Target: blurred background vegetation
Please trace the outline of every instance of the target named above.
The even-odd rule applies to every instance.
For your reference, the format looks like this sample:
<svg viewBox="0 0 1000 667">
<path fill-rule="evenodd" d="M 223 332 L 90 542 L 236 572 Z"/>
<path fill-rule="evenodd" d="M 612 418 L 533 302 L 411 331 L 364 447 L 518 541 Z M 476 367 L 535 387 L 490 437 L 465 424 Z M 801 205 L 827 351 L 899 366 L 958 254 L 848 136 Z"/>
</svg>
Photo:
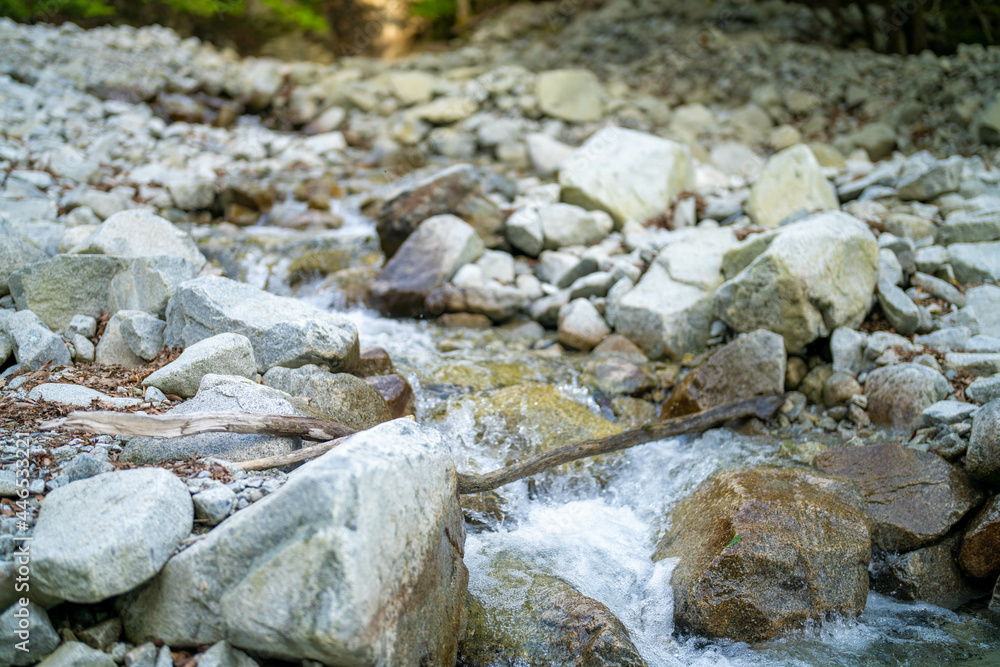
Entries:
<svg viewBox="0 0 1000 667">
<path fill-rule="evenodd" d="M 385 34 L 404 41 L 448 39 L 512 4 L 513 0 L 0 0 L 0 14 L 24 22 L 73 22 L 88 28 L 106 23 L 139 25 L 158 24 L 226 46 L 232 46 L 242 53 L 305 57 L 303 39 L 333 55 L 401 55 L 385 51 Z M 841 46 L 870 48 L 879 52 L 918 53 L 928 48 L 937 53 L 952 53 L 959 43 L 997 44 L 1000 37 L 1000 0 L 787 0 L 788 4 L 808 7 L 814 19 L 802 39 L 823 40 Z M 583 9 L 599 7 L 604 0 L 553 0 L 553 11 L 563 18 Z M 703 4 L 705 14 L 725 12 L 728 7 L 740 10 L 759 0 L 706 0 Z M 265 46 L 285 39 L 287 50 L 269 53 Z M 691 4 L 684 0 L 659 0 L 667 12 L 676 4 Z"/>
</svg>

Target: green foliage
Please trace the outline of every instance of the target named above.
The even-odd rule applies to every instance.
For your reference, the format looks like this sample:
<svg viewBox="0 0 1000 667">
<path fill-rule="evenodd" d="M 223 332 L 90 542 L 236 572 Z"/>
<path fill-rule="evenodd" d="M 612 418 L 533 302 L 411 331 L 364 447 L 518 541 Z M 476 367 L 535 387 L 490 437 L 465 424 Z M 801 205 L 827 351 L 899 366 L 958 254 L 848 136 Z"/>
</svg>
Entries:
<svg viewBox="0 0 1000 667">
<path fill-rule="evenodd" d="M 411 5 L 411 13 L 416 16 L 433 20 L 440 19 L 446 19 L 453 22 L 456 11 L 456 0 L 415 0 Z"/>
</svg>

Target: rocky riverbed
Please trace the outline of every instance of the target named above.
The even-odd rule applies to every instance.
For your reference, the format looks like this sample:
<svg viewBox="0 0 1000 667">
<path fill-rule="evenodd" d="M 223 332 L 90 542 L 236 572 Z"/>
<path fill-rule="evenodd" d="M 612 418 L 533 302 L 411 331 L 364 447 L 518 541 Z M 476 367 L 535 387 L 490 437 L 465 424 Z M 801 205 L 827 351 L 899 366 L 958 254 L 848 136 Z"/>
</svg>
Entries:
<svg viewBox="0 0 1000 667">
<path fill-rule="evenodd" d="M 19 641 L 0 646 L 0 663 L 62 665 L 438 664 L 841 664 L 997 660 L 1000 448 L 1000 107 L 994 81 L 1000 50 L 963 48 L 955 56 L 877 57 L 796 44 L 780 10 L 767 2 L 748 14 L 665 14 L 627 3 L 609 3 L 599 12 L 577 14 L 558 4 L 515 7 L 451 50 L 388 63 L 343 56 L 332 65 L 243 58 L 159 28 L 93 30 L 0 22 L 0 498 L 0 626 Z M 250 461 L 291 454 L 312 442 L 287 435 L 204 433 L 157 439 L 42 430 L 41 421 L 92 408 L 179 416 L 218 411 L 321 418 L 362 432 L 303 466 L 246 471 Z M 755 396 L 788 392 L 776 416 L 558 467 L 491 492 L 458 497 L 458 473 L 488 471 L 558 447 Z"/>
</svg>

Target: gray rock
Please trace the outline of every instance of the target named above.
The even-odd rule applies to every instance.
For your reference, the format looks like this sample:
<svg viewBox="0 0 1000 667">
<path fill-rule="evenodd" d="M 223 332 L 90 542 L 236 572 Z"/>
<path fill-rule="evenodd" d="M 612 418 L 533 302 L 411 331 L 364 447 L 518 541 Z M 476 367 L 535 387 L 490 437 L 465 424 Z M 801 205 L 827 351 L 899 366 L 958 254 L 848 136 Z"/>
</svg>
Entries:
<svg viewBox="0 0 1000 667">
<path fill-rule="evenodd" d="M 572 283 L 569 288 L 570 299 L 597 297 L 605 297 L 613 284 L 613 279 L 612 274 L 604 271 L 599 271 L 579 278 Z"/>
<path fill-rule="evenodd" d="M 134 354 L 145 361 L 149 361 L 156 357 L 163 347 L 163 334 L 166 324 L 151 314 L 141 311 L 120 311 L 116 314 L 119 318 L 121 335 Z"/>
<path fill-rule="evenodd" d="M 1000 241 L 973 243 L 957 243 L 948 247 L 950 263 L 954 269 L 957 280 L 962 283 L 969 283 L 1000 280 Z"/>
<path fill-rule="evenodd" d="M 122 326 L 124 318 L 136 311 L 121 311 L 114 314 L 108 321 L 103 334 L 96 347 L 95 354 L 95 361 L 104 364 L 114 364 L 123 366 L 127 368 L 143 365 L 144 360 L 135 354 L 123 335 Z"/>
<path fill-rule="evenodd" d="M 123 615 L 127 635 L 137 642 L 158 637 L 170 645 L 187 646 L 227 640 L 236 647 L 287 660 L 311 659 L 330 664 L 362 661 L 383 664 L 450 664 L 454 661 L 462 620 L 467 574 L 462 559 L 464 529 L 456 492 L 457 480 L 451 453 L 437 432 L 400 419 L 357 434 L 340 446 L 299 468 L 280 489 L 236 514 L 172 559 L 157 578 L 124 600 Z M 317 566 L 336 562 L 336 567 Z"/>
<path fill-rule="evenodd" d="M 363 430 L 389 420 L 390 416 L 386 402 L 377 391 L 359 378 L 345 373 L 331 373 L 313 365 L 308 365 L 295 369 L 276 367 L 264 374 L 264 383 L 268 386 L 291 395 L 308 398 L 310 408 L 327 418 L 358 430 Z"/>
<path fill-rule="evenodd" d="M 533 169 L 540 174 L 548 176 L 557 173 L 570 157 L 574 149 L 570 146 L 541 133 L 532 133 L 527 135 L 525 139 L 529 157 Z"/>
<path fill-rule="evenodd" d="M 44 667 L 116 667 L 116 663 L 108 654 L 77 641 L 71 641 L 64 644 L 39 664 Z"/>
<path fill-rule="evenodd" d="M 60 641 L 44 609 L 31 601 L 23 607 L 18 600 L 0 614 L 0 631 L 6 641 L 0 643 L 0 664 L 16 666 L 35 664 L 56 649 Z M 31 626 L 26 630 L 19 626 L 26 618 Z M 19 645 L 28 649 L 21 651 Z"/>
<path fill-rule="evenodd" d="M 399 249 L 382 269 L 371 286 L 368 295 L 370 305 L 387 314 L 394 316 L 419 316 L 427 313 L 425 302 L 428 295 L 453 277 L 460 267 L 476 260 L 483 252 L 484 246 L 475 229 L 454 215 L 444 214 L 429 218 L 421 223 L 413 233 L 408 236 Z"/>
<path fill-rule="evenodd" d="M 23 239 L 4 219 L 0 217 L 0 297 L 9 293 L 9 278 L 12 273 L 31 263 L 48 259 L 48 255 L 42 250 Z"/>
<path fill-rule="evenodd" d="M 539 257 L 539 262 L 536 268 L 537 277 L 542 281 L 563 288 L 568 287 L 578 279 L 596 271 L 598 267 L 597 263 L 593 258 L 588 256 L 582 258 L 572 253 L 560 251 L 543 251 Z"/>
<path fill-rule="evenodd" d="M 558 319 L 558 341 L 571 349 L 587 351 L 592 349 L 611 333 L 604 319 L 588 299 L 578 298 L 571 301 L 560 309 Z"/>
<path fill-rule="evenodd" d="M 865 354 L 868 338 L 867 334 L 845 327 L 838 327 L 833 332 L 830 339 L 831 354 L 833 359 L 832 367 L 835 372 L 845 372 L 855 377 L 871 368 L 870 362 L 866 359 Z"/>
<path fill-rule="evenodd" d="M 616 331 L 636 343 L 650 358 L 657 359 L 668 357 L 678 361 L 685 353 L 695 353 L 703 350 L 709 337 L 713 318 L 711 293 L 673 280 L 662 265 L 654 263 L 635 287 L 616 300 L 611 323 Z"/>
<path fill-rule="evenodd" d="M 197 519 L 205 521 L 210 526 L 216 525 L 226 518 L 234 508 L 237 498 L 236 494 L 228 486 L 222 485 L 204 490 L 192 496 L 195 515 Z"/>
<path fill-rule="evenodd" d="M 937 228 L 933 221 L 920 216 L 903 213 L 891 213 L 882 222 L 883 226 L 891 233 L 896 236 L 909 238 L 915 241 L 925 238 L 934 236 Z"/>
<path fill-rule="evenodd" d="M 993 285 L 983 285 L 967 290 L 966 295 L 967 305 L 974 313 L 977 329 L 974 333 L 995 337 L 1000 337 L 1000 287 Z"/>
<path fill-rule="evenodd" d="M 957 156 L 943 160 L 934 160 L 927 152 L 914 155 L 907 160 L 896 186 L 899 197 L 905 200 L 929 201 L 945 193 L 957 191 L 960 185 L 963 166 L 963 158 Z"/>
<path fill-rule="evenodd" d="M 937 230 L 936 239 L 939 244 L 947 246 L 956 243 L 969 243 L 1000 240 L 1000 211 L 994 210 L 977 214 L 961 211 L 947 216 L 945 223 Z"/>
<path fill-rule="evenodd" d="M 172 178 L 166 183 L 167 190 L 175 206 L 182 210 L 193 211 L 210 208 L 215 198 L 215 183 L 203 180 L 195 176 L 186 174 L 179 177 Z"/>
<path fill-rule="evenodd" d="M 673 280 L 709 291 L 716 289 L 724 281 L 723 268 L 724 259 L 728 251 L 736 246 L 737 242 L 734 234 L 730 228 L 691 228 L 672 232 L 669 236 L 668 242 L 656 256 L 654 261 L 664 266 Z"/>
<path fill-rule="evenodd" d="M 884 281 L 892 285 L 901 285 L 904 279 L 904 275 L 902 267 L 895 253 L 891 250 L 887 248 L 879 248 L 879 280 Z"/>
<path fill-rule="evenodd" d="M 9 336 L 0 329 L 0 367 L 4 364 L 13 352 L 13 342 Z"/>
<path fill-rule="evenodd" d="M 49 493 L 43 502 L 34 533 L 33 552 L 33 580 L 43 592 L 74 602 L 94 603 L 131 590 L 157 573 L 177 546 L 192 530 L 193 510 L 190 495 L 185 484 L 167 470 L 152 468 L 111 472 L 68 484 Z"/>
<path fill-rule="evenodd" d="M 564 120 L 578 123 L 591 122 L 601 119 L 605 91 L 597 78 L 591 71 L 583 69 L 564 69 L 541 72 L 537 76 L 535 82 L 535 94 L 539 109 L 547 115 Z"/>
<path fill-rule="evenodd" d="M 976 335 L 969 338 L 966 349 L 971 352 L 990 353 L 1000 353 L 1000 338 L 991 337 L 991 336 Z"/>
<path fill-rule="evenodd" d="M 996 145 L 1000 144 L 1000 94 L 997 94 L 991 103 L 983 109 L 976 120 L 976 125 L 980 139 L 984 142 L 989 144 Z"/>
<path fill-rule="evenodd" d="M 878 282 L 878 301 L 887 320 L 901 335 L 908 336 L 914 333 L 920 325 L 920 313 L 915 303 L 896 285 L 880 278 Z"/>
<path fill-rule="evenodd" d="M 93 317 L 85 315 L 74 315 L 64 332 L 68 336 L 72 336 L 78 334 L 88 338 L 95 336 L 97 327 L 97 320 Z"/>
<path fill-rule="evenodd" d="M 861 129 L 848 136 L 855 145 L 865 150 L 872 161 L 879 161 L 891 154 L 897 143 L 894 129 L 888 123 L 877 122 L 867 124 Z"/>
<path fill-rule="evenodd" d="M 271 436 L 222 433 L 204 433 L 171 438 L 132 438 L 119 457 L 123 461 L 144 465 L 196 456 L 217 458 L 228 461 L 237 462 L 289 453 L 300 446 L 296 438 Z M 206 375 L 197 395 L 170 410 L 165 414 L 182 415 L 198 412 L 243 412 L 257 414 L 312 416 L 296 408 L 291 397 L 283 392 L 256 384 L 246 379 L 228 376 Z"/>
<path fill-rule="evenodd" d="M 0 332 L 4 332 L 11 342 L 14 354 L 18 363 L 33 370 L 37 370 L 50 361 L 53 367 L 71 365 L 72 361 L 67 347 L 60 337 L 50 331 L 43 321 L 30 310 L 21 310 L 18 312 L 0 311 Z"/>
<path fill-rule="evenodd" d="M 150 642 L 137 646 L 126 653 L 125 660 L 125 667 L 158 667 L 157 662 L 157 657 L 158 651 L 156 645 Z"/>
<path fill-rule="evenodd" d="M 935 403 L 944 399 L 951 395 L 951 388 L 946 379 L 941 373 L 922 365 L 913 363 L 904 363 L 878 368 L 869 375 L 865 384 L 865 392 L 868 402 L 868 410 L 873 423 L 894 428 L 901 431 L 908 431 L 917 424 L 923 411 Z"/>
<path fill-rule="evenodd" d="M 753 184 L 747 206 L 751 216 L 758 225 L 768 228 L 776 228 L 783 220 L 801 212 L 812 213 L 836 210 L 839 206 L 836 192 L 823 174 L 820 166 L 810 149 L 803 143 L 777 153 L 768 160 L 760 176 Z"/>
<path fill-rule="evenodd" d="M 568 204 L 558 203 L 539 208 L 538 213 L 543 232 L 545 249 L 555 249 L 571 246 L 590 246 L 604 239 L 611 231 L 614 225 L 613 221 L 609 215 L 603 211 L 587 211 L 579 207 Z"/>
<path fill-rule="evenodd" d="M 994 485 L 1000 484 L 1000 400 L 993 400 L 985 405 L 975 414 L 966 457 L 966 469 L 970 477 L 985 484 Z"/>
<path fill-rule="evenodd" d="M 278 366 L 296 367 L 311 363 L 328 365 L 334 370 L 348 369 L 358 362 L 359 350 L 357 330 L 351 322 L 338 314 L 324 311 L 292 298 L 277 296 L 251 286 L 221 277 L 207 276 L 183 284 L 169 303 L 167 310 L 167 325 L 164 336 L 166 345 L 186 347 L 220 333 L 237 333 L 246 336 L 253 346 L 259 372 Z"/>
<path fill-rule="evenodd" d="M 251 341 L 245 336 L 235 333 L 223 333 L 204 339 L 187 347 L 176 360 L 164 366 L 147 377 L 143 382 L 143 386 L 157 388 L 166 393 L 175 394 L 184 398 L 192 397 L 197 393 L 203 376 L 210 374 L 239 376 L 252 379 L 256 376 L 257 366 Z"/>
<path fill-rule="evenodd" d="M 169 255 L 187 260 L 194 265 L 196 274 L 207 261 L 190 236 L 168 221 L 147 210 L 136 209 L 116 213 L 102 223 L 95 232 L 77 246 L 72 249 L 69 254 L 110 255 L 129 257 L 163 255 Z"/>
<path fill-rule="evenodd" d="M 626 222 L 641 223 L 664 212 L 680 192 L 692 188 L 694 172 L 689 149 L 685 146 L 656 136 L 617 127 L 607 127 L 593 134 L 564 164 L 559 175 L 563 201 L 589 209 L 603 209 L 614 218 L 617 229 Z"/>
<path fill-rule="evenodd" d="M 964 350 L 971 336 L 970 328 L 963 326 L 957 327 L 947 327 L 931 333 L 914 337 L 914 342 L 919 345 L 924 345 L 931 348 L 948 351 Z"/>
<path fill-rule="evenodd" d="M 987 377 L 981 377 L 974 380 L 966 389 L 966 396 L 972 400 L 982 404 L 990 402 L 1000 398 L 1000 374 Z"/>
<path fill-rule="evenodd" d="M 948 255 L 948 251 L 945 247 L 935 245 L 917 249 L 914 256 L 915 266 L 916 270 L 927 273 L 934 273 L 940 267 L 949 261 Z"/>
<path fill-rule="evenodd" d="M 945 400 L 934 403 L 922 411 L 918 428 L 922 428 L 944 424 L 953 424 L 967 419 L 977 410 L 976 406 L 965 402 L 952 400 Z"/>
<path fill-rule="evenodd" d="M 455 96 L 451 97 L 442 97 L 427 103 L 413 107 L 411 112 L 413 116 L 437 125 L 451 124 L 465 119 L 473 115 L 478 109 L 478 104 L 473 98 L 462 96 Z"/>
<path fill-rule="evenodd" d="M 465 303 L 465 311 L 472 313 L 476 313 L 485 315 L 495 322 L 505 322 L 526 308 L 528 300 L 523 292 L 514 286 L 501 284 L 492 280 L 478 285 L 470 285 L 462 288 L 462 293 Z"/>
<path fill-rule="evenodd" d="M 94 400 L 104 403 L 114 404 L 115 409 L 135 406 L 141 403 L 141 399 L 124 397 L 113 397 L 85 386 L 62 383 L 43 383 L 30 390 L 27 397 L 32 400 L 43 400 L 61 403 L 86 408 L 90 407 Z"/>
<path fill-rule="evenodd" d="M 75 315 L 80 314 L 96 317 L 103 313 L 114 313 L 121 309 L 140 310 L 162 316 L 168 302 L 180 284 L 197 276 L 196 265 L 185 259 L 171 256 L 157 256 L 128 258 L 97 255 L 59 255 L 48 260 L 29 265 L 11 275 L 10 282 L 11 292 L 20 309 L 33 309 L 52 330 L 64 330 Z"/>
<path fill-rule="evenodd" d="M 223 641 L 215 644 L 206 651 L 198 655 L 198 667 L 257 667 L 258 663 L 241 651 L 234 648 L 228 641 Z"/>
<path fill-rule="evenodd" d="M 877 275 L 877 244 L 866 226 L 855 218 L 840 212 L 831 212 L 812 217 L 783 229 L 759 256 L 735 277 L 722 285 L 715 294 L 715 311 L 718 317 L 739 333 L 763 328 L 783 335 L 788 352 L 797 351 L 817 338 L 828 335 L 838 327 L 857 328 L 867 314 Z"/>
<path fill-rule="evenodd" d="M 511 246 L 529 256 L 536 257 L 544 249 L 545 239 L 540 215 L 537 207 L 530 206 L 516 211 L 507 219 L 505 226 L 505 236 Z"/>
<path fill-rule="evenodd" d="M 561 310 L 569 301 L 569 290 L 560 290 L 559 292 L 539 298 L 531 304 L 529 311 L 530 317 L 546 328 L 555 329 L 558 325 L 558 315 Z"/>
<path fill-rule="evenodd" d="M 956 371 L 976 376 L 992 376 L 1000 373 L 1000 353 L 948 353 L 945 357 L 945 362 L 948 367 Z"/>
<path fill-rule="evenodd" d="M 959 290 L 945 281 L 935 277 L 918 271 L 912 275 L 910 281 L 913 285 L 922 289 L 933 296 L 940 298 L 960 308 L 966 307 L 966 298 Z"/>
</svg>

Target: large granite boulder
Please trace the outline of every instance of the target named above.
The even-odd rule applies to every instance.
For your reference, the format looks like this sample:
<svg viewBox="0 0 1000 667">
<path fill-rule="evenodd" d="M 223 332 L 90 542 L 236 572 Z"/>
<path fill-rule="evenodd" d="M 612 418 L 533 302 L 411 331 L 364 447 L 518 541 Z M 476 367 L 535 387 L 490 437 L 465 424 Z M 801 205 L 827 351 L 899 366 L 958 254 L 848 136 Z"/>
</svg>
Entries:
<svg viewBox="0 0 1000 667">
<path fill-rule="evenodd" d="M 453 664 L 464 621 L 464 599 L 468 575 L 462 560 L 465 532 L 456 492 L 457 478 L 450 449 L 437 432 L 406 420 L 396 420 L 352 436 L 347 442 L 296 470 L 280 489 L 222 522 L 203 538 L 170 560 L 156 579 L 123 599 L 125 634 L 135 643 L 161 640 L 173 647 L 187 647 L 227 640 L 235 647 L 286 661 L 314 660 L 327 664 Z"/>
<path fill-rule="evenodd" d="M 658 544 L 653 560 L 680 558 L 670 580 L 674 595 L 674 614 L 676 625 L 701 635 L 749 642 L 763 640 L 831 614 L 857 615 L 864 609 L 868 588 L 868 566 L 871 555 L 869 524 L 863 502 L 853 485 L 792 469 L 753 468 L 724 471 L 710 478 L 676 508 L 672 515 L 672 527 Z"/>
<path fill-rule="evenodd" d="M 718 289 L 715 295 L 715 309 L 717 316 L 738 332 L 766 329 L 784 336 L 786 351 L 796 352 L 817 338 L 824 337 L 840 326 L 855 328 L 862 322 L 870 307 L 878 272 L 878 245 L 865 223 L 845 213 L 835 211 L 818 215 L 782 229 L 750 264 Z"/>
<path fill-rule="evenodd" d="M 320 309 L 293 298 L 278 296 L 236 281 L 216 276 L 206 276 L 182 284 L 168 304 L 164 340 L 168 346 L 186 347 L 217 334 L 233 332 L 246 336 L 253 345 L 258 371 L 263 372 L 275 366 L 296 367 L 308 364 L 323 364 L 334 370 L 348 370 L 357 362 L 359 355 L 358 333 L 355 326 L 343 316 Z"/>
<path fill-rule="evenodd" d="M 615 127 L 600 129 L 568 158 L 560 170 L 559 177 L 563 201 L 589 209 L 601 209 L 611 214 L 618 229 L 627 221 L 640 223 L 663 213 L 679 193 L 692 187 L 694 174 L 689 148 L 669 140 L 632 130 Z"/>
<path fill-rule="evenodd" d="M 784 388 L 787 358 L 782 337 L 763 329 L 741 336 L 718 350 L 699 368 L 689 373 L 676 385 L 661 410 L 661 418 L 670 418 L 705 410 L 730 402 L 762 395 L 783 393 Z"/>
<path fill-rule="evenodd" d="M 127 257 L 165 255 L 178 257 L 193 263 L 197 274 L 207 261 L 190 236 L 165 219 L 143 209 L 120 211 L 109 217 L 90 235 L 69 251 L 69 254 L 98 255 L 111 255 Z"/>
<path fill-rule="evenodd" d="M 948 533 L 952 527 L 982 500 L 982 493 L 972 487 L 964 471 L 946 461 L 936 454 L 907 448 L 893 442 L 867 446 L 832 448 L 819 453 L 813 464 L 821 470 L 853 481 L 861 488 L 872 524 L 872 543 L 874 547 L 888 551 L 907 551 L 931 544 Z"/>
</svg>

